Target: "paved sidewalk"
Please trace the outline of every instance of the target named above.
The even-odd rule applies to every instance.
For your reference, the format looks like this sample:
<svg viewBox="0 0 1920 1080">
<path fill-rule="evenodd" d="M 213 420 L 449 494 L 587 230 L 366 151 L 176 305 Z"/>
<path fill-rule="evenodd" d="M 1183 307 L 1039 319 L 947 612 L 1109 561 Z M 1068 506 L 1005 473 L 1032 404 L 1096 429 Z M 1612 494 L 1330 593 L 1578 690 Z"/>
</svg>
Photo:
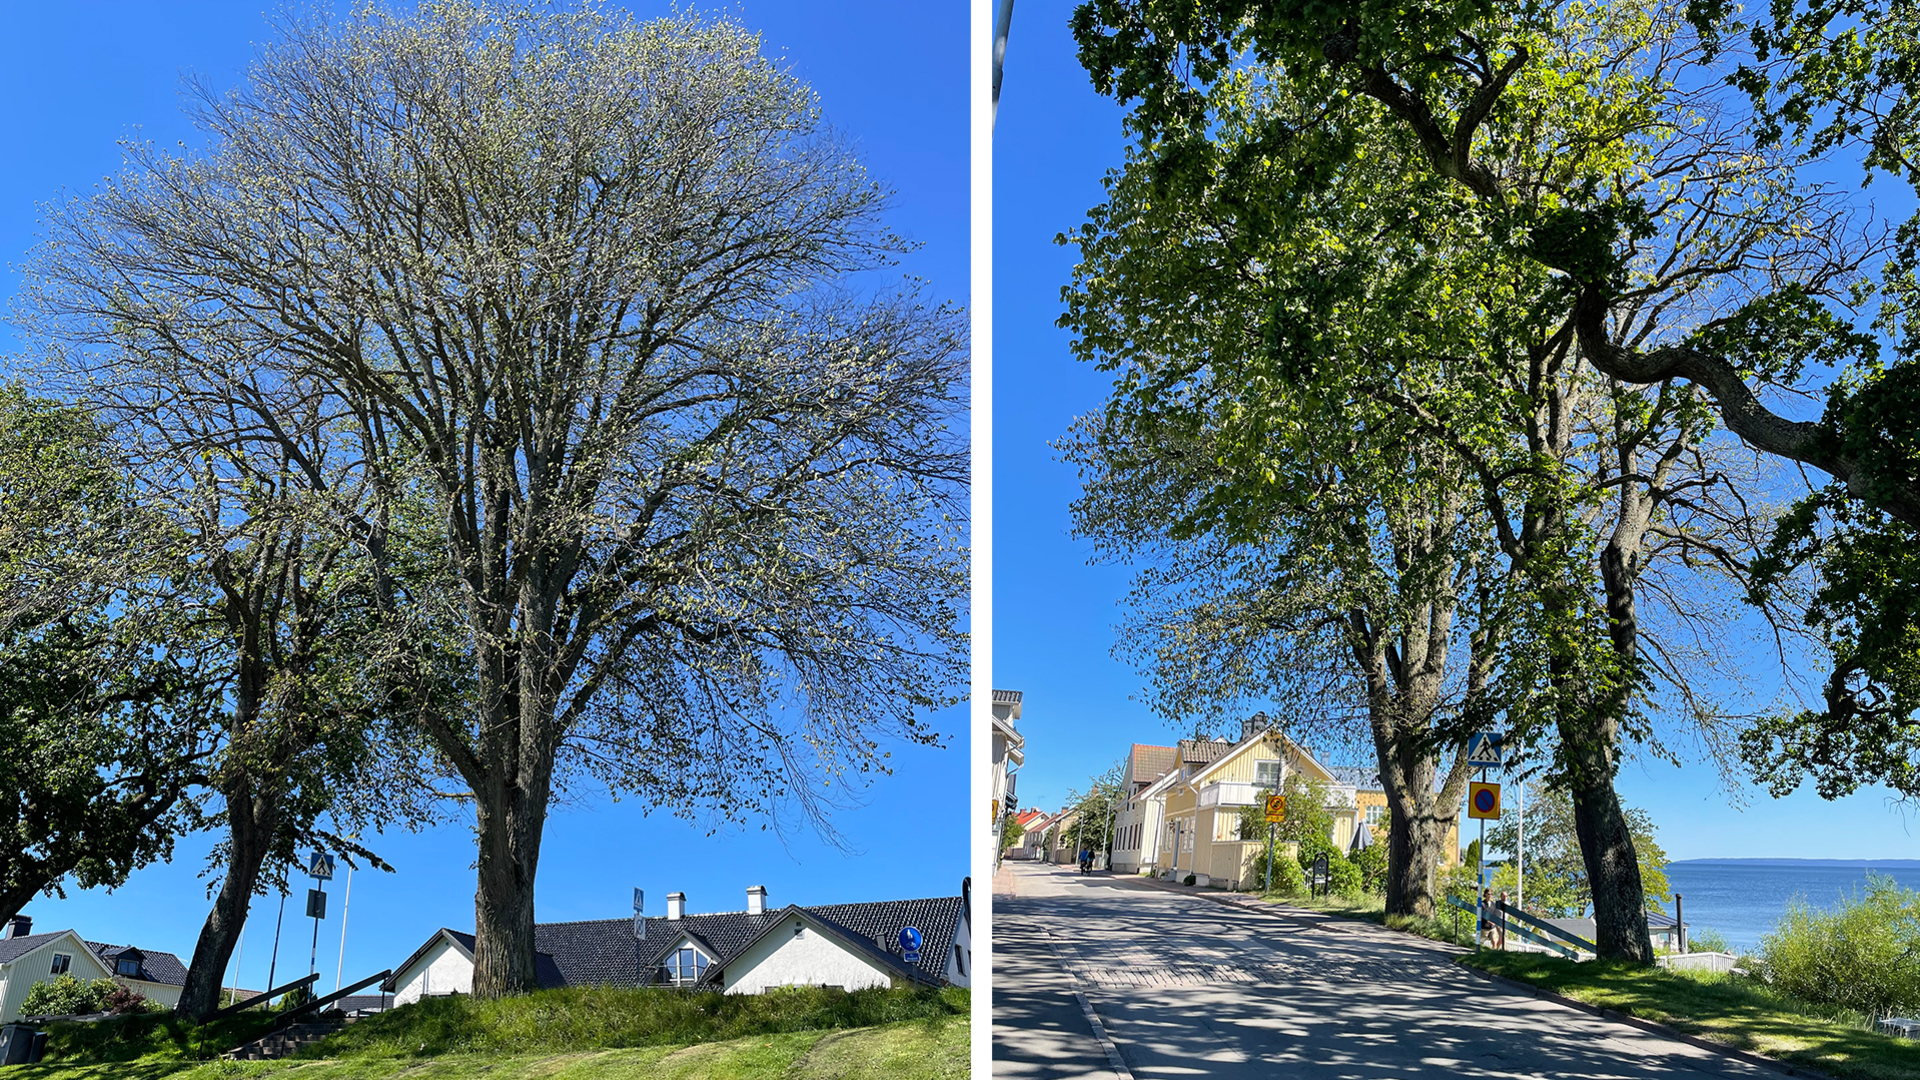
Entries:
<svg viewBox="0 0 1920 1080">
<path fill-rule="evenodd" d="M 995 899 L 994 1075 L 1025 1078 L 1113 1076 L 1097 1039 L 1072 992 L 1077 985 L 1089 999 L 1133 1076 L 1212 1080 L 1293 1077 L 1333 1080 L 1423 1080 L 1442 1077 L 1773 1078 L 1782 1074 L 1477 978 L 1451 962 L 1459 949 L 1379 927 L 1294 908 L 1257 910 L 1128 878 L 1074 873 L 1050 867 L 1012 864 L 1015 896 Z"/>
</svg>

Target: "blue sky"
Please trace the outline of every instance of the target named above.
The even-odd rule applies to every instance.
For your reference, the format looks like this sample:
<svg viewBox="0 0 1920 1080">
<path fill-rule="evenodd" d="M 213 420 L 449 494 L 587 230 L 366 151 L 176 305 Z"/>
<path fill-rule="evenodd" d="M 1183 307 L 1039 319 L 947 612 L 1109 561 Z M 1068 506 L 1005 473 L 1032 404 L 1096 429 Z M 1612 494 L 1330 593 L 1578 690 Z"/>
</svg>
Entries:
<svg viewBox="0 0 1920 1080">
<path fill-rule="evenodd" d="M 663 914 L 665 893 L 685 891 L 691 912 L 743 909 L 748 885 L 766 885 L 775 904 L 955 895 L 969 869 L 965 708 L 938 717 L 948 749 L 894 749 L 898 770 L 864 792 L 864 806 L 835 817 L 851 852 L 836 849 L 803 832 L 784 844 L 770 833 L 729 831 L 718 834 L 633 804 L 598 800 L 558 809 L 547 825 L 537 891 L 537 918 L 548 921 L 627 916 L 633 887 L 646 888 L 649 914 Z M 255 44 L 270 37 L 263 2 L 96 2 L 50 5 L 0 2 L 0 145 L 7 146 L 8 167 L 0 171 L 0 305 L 18 289 L 18 266 L 36 235 L 36 204 L 85 192 L 121 166 L 115 139 L 130 134 L 164 146 L 198 140 L 180 112 L 180 81 L 191 74 L 222 88 L 237 84 Z M 935 297 L 964 303 L 969 283 L 966 3 L 817 2 L 732 0 L 723 8 L 764 35 L 768 54 L 781 55 L 820 93 L 830 122 L 853 141 L 873 174 L 899 192 L 890 225 L 924 245 L 901 269 L 928 281 Z M 399 872 L 354 875 L 344 962 L 347 981 L 399 962 L 437 927 L 472 928 L 473 850 L 469 829 L 454 822 L 424 833 L 383 837 L 371 843 Z M 148 867 L 115 893 L 91 890 L 28 905 L 36 930 L 73 927 L 89 938 L 190 954 L 209 905 L 201 872 L 209 837 L 182 841 L 172 865 Z M 275 926 L 275 898 L 255 902 L 237 974 L 242 985 L 260 987 L 266 979 Z M 298 891 L 287 907 L 278 971 L 304 973 L 313 929 Z M 343 866 L 319 940 L 321 987 L 331 988 L 339 951 Z M 642 16 L 666 13 L 667 3 L 631 3 L 629 9 Z"/>
<path fill-rule="evenodd" d="M 1102 197 L 1100 177 L 1122 160 L 1121 108 L 1094 94 L 1076 61 L 1067 22 L 1070 4 L 1016 6 L 994 138 L 994 684 L 1022 691 L 1026 762 L 1018 786 L 1020 805 L 1056 808 L 1068 792 L 1124 756 L 1129 742 L 1168 743 L 1177 733 L 1136 701 L 1141 678 L 1108 654 L 1130 575 L 1124 567 L 1089 565 L 1090 544 L 1070 538 L 1067 506 L 1079 489 L 1074 473 L 1049 448 L 1075 418 L 1103 403 L 1109 379 L 1069 355 L 1067 333 L 1053 326 L 1073 263 L 1073 250 L 1053 244 L 1054 235 L 1078 225 Z M 1670 857 L 1914 857 L 1920 854 L 1920 821 L 1877 789 L 1827 804 L 1806 788 L 1782 801 L 1752 790 L 1737 807 L 1712 767 L 1695 759 L 1678 768 L 1649 759 L 1629 762 L 1618 779 L 1622 798 L 1651 812 Z M 1885 202 L 1904 198 L 1885 180 L 1874 191 Z"/>
</svg>

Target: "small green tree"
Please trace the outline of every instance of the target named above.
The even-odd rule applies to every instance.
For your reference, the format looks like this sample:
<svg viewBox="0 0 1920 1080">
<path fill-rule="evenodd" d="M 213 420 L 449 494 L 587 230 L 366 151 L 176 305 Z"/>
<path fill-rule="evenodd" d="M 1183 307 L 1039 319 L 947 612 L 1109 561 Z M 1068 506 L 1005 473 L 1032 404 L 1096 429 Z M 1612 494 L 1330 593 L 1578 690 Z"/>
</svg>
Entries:
<svg viewBox="0 0 1920 1080">
<path fill-rule="evenodd" d="M 1565 793 L 1533 782 L 1526 789 L 1525 891 L 1528 909 L 1563 917 L 1578 915 L 1592 902 L 1574 820 L 1573 804 Z M 1625 807 L 1649 910 L 1671 900 L 1671 886 L 1664 872 L 1668 859 L 1656 838 L 1656 830 L 1650 816 L 1644 809 Z M 1494 876 L 1492 887 L 1514 889 L 1518 876 L 1511 862 L 1518 836 L 1517 814 L 1488 829 L 1487 850 L 1507 853 L 1508 861 Z M 1468 866 L 1473 867 L 1476 841 L 1469 848 Z"/>
<path fill-rule="evenodd" d="M 1025 828 L 1018 820 L 1009 819 L 1003 829 L 1001 841 L 1001 850 L 1004 851 L 1016 845 L 1025 834 Z"/>
</svg>

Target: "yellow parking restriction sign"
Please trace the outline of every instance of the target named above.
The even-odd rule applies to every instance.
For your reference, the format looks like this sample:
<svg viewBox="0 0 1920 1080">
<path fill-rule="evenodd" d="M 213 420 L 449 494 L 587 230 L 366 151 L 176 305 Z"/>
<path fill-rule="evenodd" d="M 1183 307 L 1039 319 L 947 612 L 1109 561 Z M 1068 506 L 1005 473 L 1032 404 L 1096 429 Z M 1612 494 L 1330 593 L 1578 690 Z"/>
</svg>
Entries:
<svg viewBox="0 0 1920 1080">
<path fill-rule="evenodd" d="M 1496 820 L 1500 819 L 1500 784 L 1495 782 L 1470 782 L 1468 798 L 1468 816 L 1473 819 Z"/>
<path fill-rule="evenodd" d="M 1276 794 L 1271 794 L 1266 797 L 1265 810 L 1265 820 L 1269 823 L 1281 823 L 1285 821 L 1287 796 Z"/>
</svg>

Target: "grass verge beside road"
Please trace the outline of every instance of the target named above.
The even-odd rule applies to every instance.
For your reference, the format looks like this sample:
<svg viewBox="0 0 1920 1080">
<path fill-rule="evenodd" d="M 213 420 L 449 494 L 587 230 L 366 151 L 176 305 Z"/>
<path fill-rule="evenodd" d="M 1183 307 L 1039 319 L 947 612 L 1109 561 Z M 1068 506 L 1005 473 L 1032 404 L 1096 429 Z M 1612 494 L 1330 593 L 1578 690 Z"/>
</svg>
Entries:
<svg viewBox="0 0 1920 1080">
<path fill-rule="evenodd" d="M 1304 897 L 1274 893 L 1259 897 L 1270 903 L 1291 906 L 1337 916 L 1368 921 L 1435 940 L 1472 948 L 1474 935 L 1471 916 L 1462 916 L 1465 922 L 1457 927 L 1450 908 L 1430 919 L 1415 919 L 1397 916 L 1388 917 L 1384 910 L 1384 898 L 1376 895 Z"/>
<path fill-rule="evenodd" d="M 1920 1045 L 1872 1031 L 1865 1016 L 1817 1006 L 1786 996 L 1751 978 L 1700 972 L 1681 972 L 1601 961 L 1576 962 L 1534 954 L 1485 952 L 1461 956 L 1460 963 L 1578 1001 L 1666 1025 L 1679 1031 L 1851 1080 L 1920 1080 Z"/>
<path fill-rule="evenodd" d="M 261 1062 L 195 1062 L 156 1060 L 68 1065 L 16 1066 L 0 1071 L 9 1080 L 227 1080 L 231 1078 L 273 1077 L 288 1080 L 448 1080 L 483 1075 L 490 1080 L 844 1080 L 882 1075 L 889 1080 L 960 1080 L 969 1074 L 969 1019 L 963 1014 L 849 1030 L 824 1030 L 778 1033 L 684 1047 L 663 1046 L 534 1054 L 466 1053 L 422 1058 L 353 1056 Z"/>
</svg>

